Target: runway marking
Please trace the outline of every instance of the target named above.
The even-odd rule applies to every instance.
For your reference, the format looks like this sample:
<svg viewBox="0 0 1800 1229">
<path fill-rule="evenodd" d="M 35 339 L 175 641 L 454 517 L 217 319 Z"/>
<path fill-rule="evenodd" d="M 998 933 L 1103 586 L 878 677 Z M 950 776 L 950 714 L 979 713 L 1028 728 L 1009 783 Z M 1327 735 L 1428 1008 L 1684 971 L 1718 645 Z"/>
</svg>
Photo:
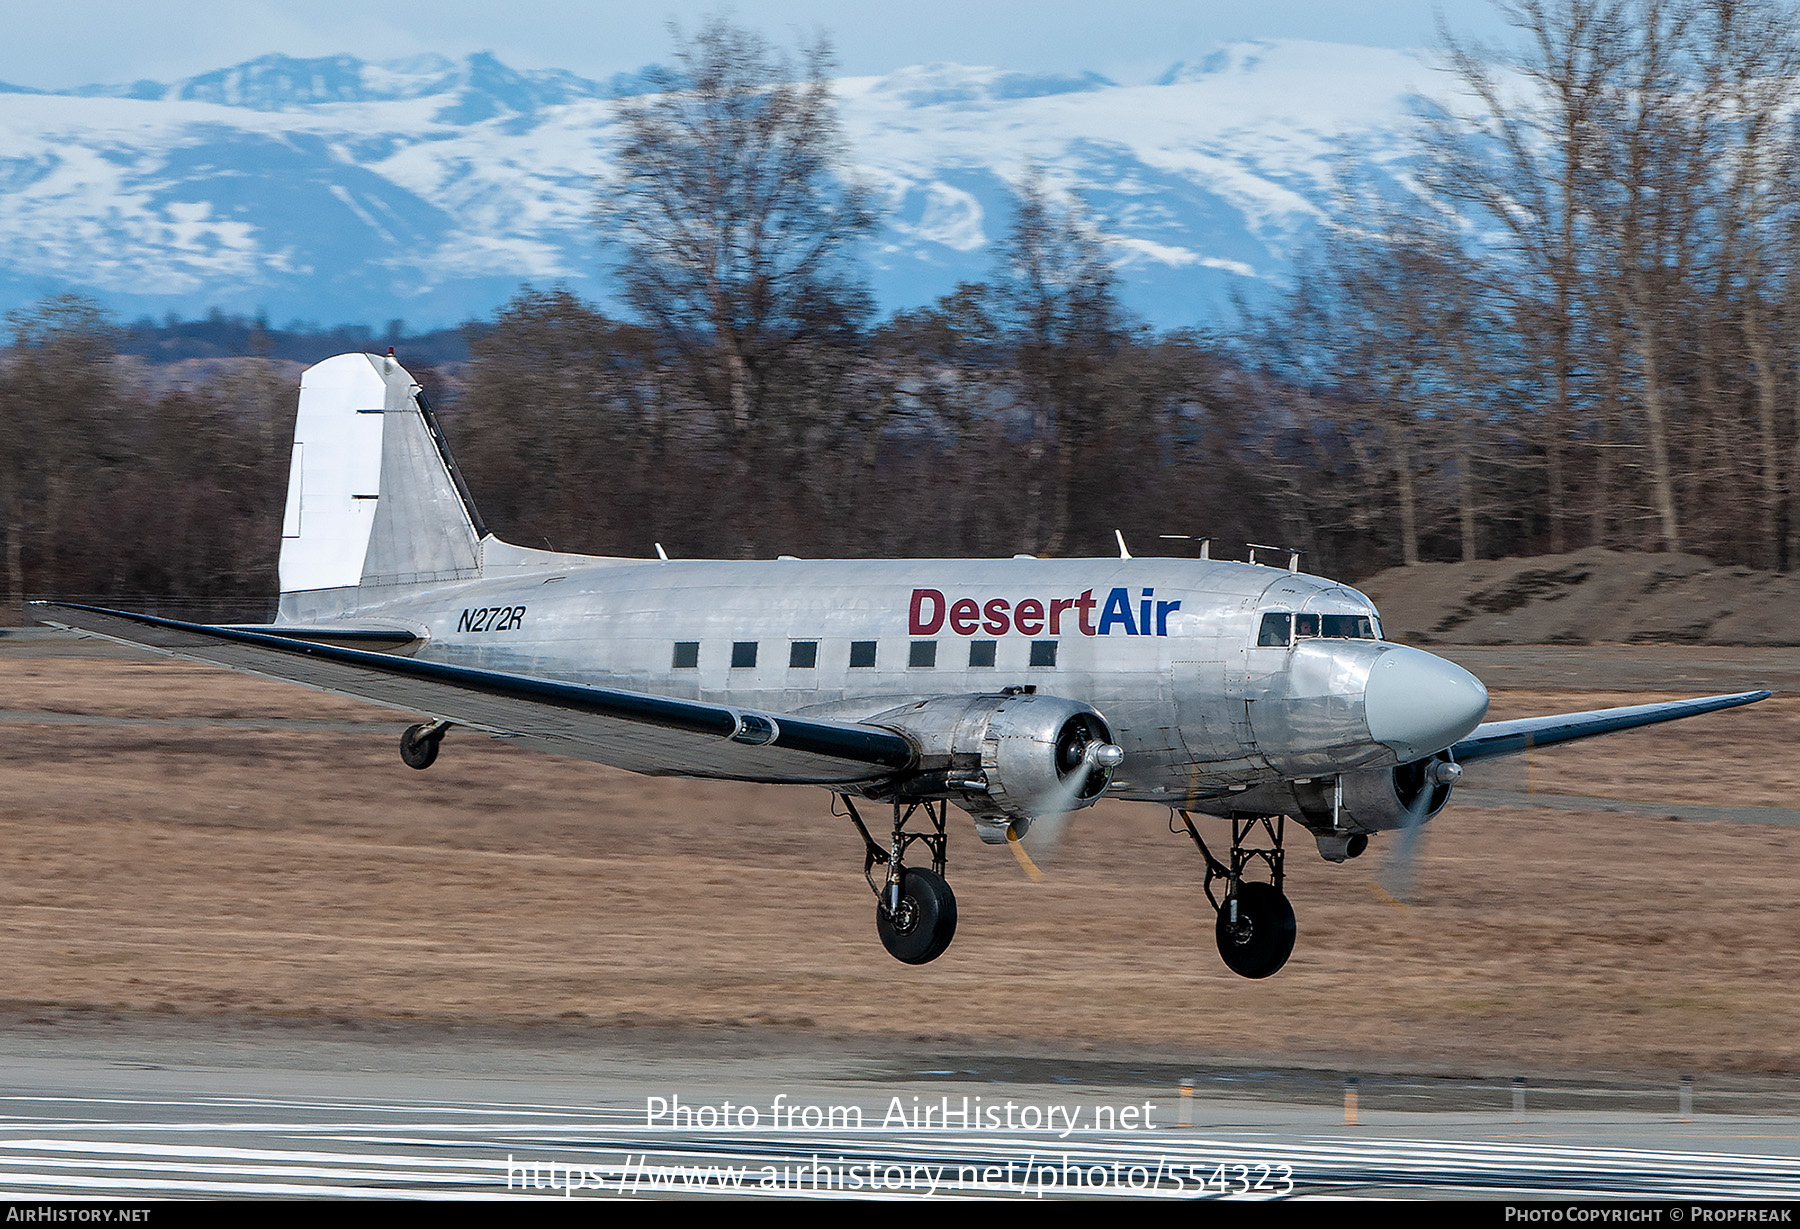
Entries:
<svg viewBox="0 0 1800 1229">
<path fill-rule="evenodd" d="M 1046 1175 L 1122 1167 L 1156 1175 L 1152 1189 L 1106 1188 L 1109 1196 L 1195 1197 L 1192 1177 L 1179 1189 L 1166 1176 L 1177 1166 L 1190 1175 L 1213 1166 L 1293 1166 L 1296 1195 L 1451 1189 L 1490 1193 L 1672 1197 L 1792 1197 L 1800 1195 L 1800 1157 L 1536 1143 L 1525 1137 L 1473 1142 L 1359 1135 L 1299 1136 L 1249 1129 L 1053 1134 L 1000 1132 L 739 1130 L 711 1132 L 645 1129 L 640 1109 L 511 1103 L 385 1100 L 364 1105 L 349 1099 L 227 1096 L 192 1098 L 47 1097 L 12 1094 L 0 1099 L 15 1107 L 68 1108 L 80 1117 L 12 1113 L 0 1119 L 0 1191 L 19 1197 L 126 1195 L 254 1195 L 294 1197 L 569 1198 L 559 1190 L 507 1188 L 529 1166 L 593 1173 L 633 1193 L 727 1193 L 700 1180 L 734 1171 L 742 1182 L 728 1193 L 843 1198 L 854 1190 L 761 1189 L 747 1175 L 802 1173 L 809 1162 L 909 1173 L 933 1166 L 942 1174 L 1018 1173 L 1035 1164 Z M 964 1195 L 1031 1195 L 1017 1183 L 982 1181 L 948 1193 Z M 646 1186 L 676 1172 L 697 1175 L 693 1182 Z M 1793 1138 L 1743 1131 L 1727 1138 Z M 145 1111 L 169 1111 L 167 1121 L 145 1121 Z M 860 1191 L 911 1198 L 922 1191 Z M 620 1191 L 577 1190 L 579 1198 Z"/>
</svg>

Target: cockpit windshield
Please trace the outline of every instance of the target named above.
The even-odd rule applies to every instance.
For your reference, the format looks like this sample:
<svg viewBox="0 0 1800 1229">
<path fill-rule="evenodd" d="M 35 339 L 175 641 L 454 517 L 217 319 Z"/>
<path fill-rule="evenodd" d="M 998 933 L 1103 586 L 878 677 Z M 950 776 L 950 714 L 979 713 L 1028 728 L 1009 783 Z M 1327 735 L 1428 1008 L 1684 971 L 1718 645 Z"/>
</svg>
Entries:
<svg viewBox="0 0 1800 1229">
<path fill-rule="evenodd" d="M 1313 638 L 1373 640 L 1377 638 L 1373 619 L 1367 615 L 1271 612 L 1263 615 L 1258 633 L 1257 644 L 1262 647 L 1284 647 L 1299 639 Z"/>
</svg>

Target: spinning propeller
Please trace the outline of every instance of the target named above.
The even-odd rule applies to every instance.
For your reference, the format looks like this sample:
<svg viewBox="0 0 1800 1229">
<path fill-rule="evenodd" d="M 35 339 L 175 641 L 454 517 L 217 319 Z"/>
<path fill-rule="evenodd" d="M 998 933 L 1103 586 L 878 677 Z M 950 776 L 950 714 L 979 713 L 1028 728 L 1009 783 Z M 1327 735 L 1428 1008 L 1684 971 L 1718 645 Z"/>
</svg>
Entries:
<svg viewBox="0 0 1800 1229">
<path fill-rule="evenodd" d="M 1378 891 L 1391 903 L 1407 908 L 1417 900 L 1417 860 L 1422 844 L 1425 824 L 1447 799 L 1447 791 L 1462 778 L 1462 768 L 1450 760 L 1433 758 L 1418 765 L 1419 781 L 1406 808 L 1404 820 L 1397 830 L 1391 855 L 1377 876 Z M 1396 771 L 1405 772 L 1414 766 L 1408 765 Z M 1439 798 L 1439 789 L 1445 790 L 1445 798 Z"/>
<path fill-rule="evenodd" d="M 1092 774 L 1098 771 L 1107 777 L 1124 760 L 1124 751 L 1082 721 L 1071 721 L 1064 727 L 1055 750 L 1059 784 L 1034 807 L 1035 814 L 1022 834 L 1017 823 L 1007 830 L 1007 843 L 1024 872 L 1035 882 L 1041 882 L 1044 875 L 1038 864 L 1051 862 L 1078 805 L 1100 792 L 1092 787 Z"/>
</svg>

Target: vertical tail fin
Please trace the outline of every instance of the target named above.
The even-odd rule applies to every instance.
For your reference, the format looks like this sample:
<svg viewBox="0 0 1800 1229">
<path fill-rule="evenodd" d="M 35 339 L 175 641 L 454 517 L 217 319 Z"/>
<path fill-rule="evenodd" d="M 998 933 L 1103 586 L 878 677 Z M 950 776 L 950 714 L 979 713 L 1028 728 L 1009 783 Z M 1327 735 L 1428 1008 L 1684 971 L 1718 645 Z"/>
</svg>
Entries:
<svg viewBox="0 0 1800 1229">
<path fill-rule="evenodd" d="M 380 601 L 393 586 L 441 583 L 481 576 L 481 541 L 487 535 L 416 381 L 393 357 L 347 353 L 315 365 L 303 373 L 280 555 L 281 618 L 317 618 Z"/>
</svg>

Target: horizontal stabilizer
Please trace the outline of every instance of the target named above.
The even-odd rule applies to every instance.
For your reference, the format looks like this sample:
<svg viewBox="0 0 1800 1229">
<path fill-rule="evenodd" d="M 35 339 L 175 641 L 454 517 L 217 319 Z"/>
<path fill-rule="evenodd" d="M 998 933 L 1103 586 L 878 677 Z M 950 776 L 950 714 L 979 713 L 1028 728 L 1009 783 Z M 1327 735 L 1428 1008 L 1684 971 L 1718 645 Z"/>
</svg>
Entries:
<svg viewBox="0 0 1800 1229">
<path fill-rule="evenodd" d="M 1771 691 L 1763 690 L 1686 700 L 1487 723 L 1478 726 L 1469 737 L 1451 747 L 1449 753 L 1459 764 L 1641 727 L 1758 702 L 1771 696 Z"/>
<path fill-rule="evenodd" d="M 644 773 L 779 783 L 838 784 L 873 781 L 899 774 L 914 762 L 913 744 L 895 732 L 859 724 L 754 712 L 690 700 L 503 673 L 289 637 L 262 629 L 202 625 L 77 605 L 32 602 L 31 613 L 38 621 L 195 661 L 295 683 L 482 730 L 545 750 Z"/>
</svg>

